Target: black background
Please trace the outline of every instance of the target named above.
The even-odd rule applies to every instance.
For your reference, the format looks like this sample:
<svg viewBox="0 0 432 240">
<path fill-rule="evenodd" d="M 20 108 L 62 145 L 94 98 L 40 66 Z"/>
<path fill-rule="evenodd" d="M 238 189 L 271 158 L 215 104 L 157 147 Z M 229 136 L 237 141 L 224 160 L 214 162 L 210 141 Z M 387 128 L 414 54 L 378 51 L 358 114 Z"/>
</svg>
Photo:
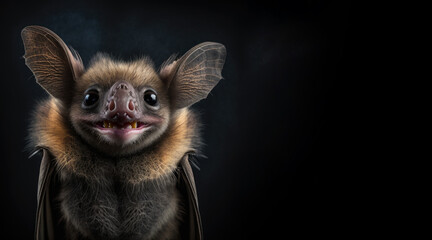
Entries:
<svg viewBox="0 0 432 240">
<path fill-rule="evenodd" d="M 183 54 L 194 45 L 204 41 L 222 42 L 227 48 L 227 57 L 223 73 L 224 78 L 206 99 L 193 106 L 202 115 L 205 158 L 199 159 L 200 171 L 195 171 L 205 239 L 242 239 L 254 237 L 271 238 L 277 236 L 340 234 L 342 229 L 350 229 L 352 212 L 349 178 L 353 167 L 349 164 L 357 154 L 351 150 L 351 93 L 357 74 L 355 53 L 359 51 L 355 43 L 350 2 L 316 1 L 235 3 L 143 3 L 125 1 L 90 3 L 79 1 L 64 3 L 53 1 L 34 3 L 1 3 L 1 132 L 1 151 L 3 155 L 1 168 L 2 234 L 14 234 L 14 239 L 32 239 L 34 228 L 39 159 L 27 159 L 28 153 L 24 149 L 31 113 L 37 102 L 48 96 L 36 83 L 23 58 L 24 51 L 20 35 L 21 29 L 28 25 L 42 25 L 54 31 L 68 44 L 78 51 L 86 64 L 96 52 L 107 52 L 118 58 L 126 60 L 149 55 L 158 66 L 173 53 Z"/>
</svg>

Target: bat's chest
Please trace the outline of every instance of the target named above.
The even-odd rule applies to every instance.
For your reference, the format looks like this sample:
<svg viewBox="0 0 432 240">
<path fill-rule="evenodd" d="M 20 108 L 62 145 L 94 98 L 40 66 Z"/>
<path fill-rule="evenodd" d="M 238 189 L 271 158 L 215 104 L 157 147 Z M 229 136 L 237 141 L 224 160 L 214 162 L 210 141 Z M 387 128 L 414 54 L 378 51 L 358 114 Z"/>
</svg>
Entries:
<svg viewBox="0 0 432 240">
<path fill-rule="evenodd" d="M 169 232 L 171 228 L 176 225 L 176 218 L 178 207 L 178 195 L 173 178 L 161 179 L 143 182 L 139 184 L 133 184 L 123 183 L 113 178 L 108 177 L 103 180 L 93 181 L 85 180 L 80 177 L 72 177 L 64 181 L 60 198 L 62 210 L 68 226 L 67 231 L 76 231 L 81 235 L 99 239 L 99 238 L 112 239 L 147 239 L 154 235 L 158 235 L 162 231 Z"/>
</svg>

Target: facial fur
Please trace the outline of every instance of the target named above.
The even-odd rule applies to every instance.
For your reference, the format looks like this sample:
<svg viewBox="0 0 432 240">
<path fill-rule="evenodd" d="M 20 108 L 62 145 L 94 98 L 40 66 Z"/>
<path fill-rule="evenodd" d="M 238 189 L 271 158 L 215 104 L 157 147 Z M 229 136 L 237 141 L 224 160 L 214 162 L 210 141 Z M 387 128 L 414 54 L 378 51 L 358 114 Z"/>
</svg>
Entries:
<svg viewBox="0 0 432 240">
<path fill-rule="evenodd" d="M 92 61 L 87 71 L 82 74 L 77 80 L 69 115 L 73 128 L 89 145 L 94 146 L 104 154 L 118 156 L 133 154 L 149 146 L 163 135 L 169 124 L 171 112 L 169 101 L 167 86 L 160 78 L 154 69 L 153 64 L 149 59 L 145 58 L 130 62 L 124 62 L 111 59 L 108 55 L 98 54 Z M 83 104 L 89 90 L 98 95 L 98 99 L 94 105 L 88 108 Z M 126 93 L 130 100 L 125 102 L 118 99 L 126 96 L 112 96 L 118 94 L 114 88 L 120 89 L 119 84 L 127 89 Z M 154 107 L 145 101 L 145 95 L 150 93 L 156 94 L 157 102 Z M 123 116 L 127 111 L 131 112 L 132 108 L 134 112 L 119 121 L 116 117 Z M 118 106 L 122 104 L 126 106 Z"/>
</svg>

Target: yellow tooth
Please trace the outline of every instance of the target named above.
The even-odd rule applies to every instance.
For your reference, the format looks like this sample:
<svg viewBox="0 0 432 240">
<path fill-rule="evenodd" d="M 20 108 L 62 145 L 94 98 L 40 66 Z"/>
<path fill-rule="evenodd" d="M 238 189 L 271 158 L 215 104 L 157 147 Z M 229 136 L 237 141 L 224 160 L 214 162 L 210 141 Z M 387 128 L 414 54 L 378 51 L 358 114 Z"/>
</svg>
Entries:
<svg viewBox="0 0 432 240">
<path fill-rule="evenodd" d="M 113 128 L 113 124 L 110 122 L 109 121 L 108 126 L 109 128 Z"/>
<path fill-rule="evenodd" d="M 106 128 L 108 128 L 108 122 L 106 121 L 103 122 L 103 127 Z"/>
<path fill-rule="evenodd" d="M 137 128 L 137 122 L 135 121 L 131 123 L 131 127 L 133 128 Z"/>
</svg>

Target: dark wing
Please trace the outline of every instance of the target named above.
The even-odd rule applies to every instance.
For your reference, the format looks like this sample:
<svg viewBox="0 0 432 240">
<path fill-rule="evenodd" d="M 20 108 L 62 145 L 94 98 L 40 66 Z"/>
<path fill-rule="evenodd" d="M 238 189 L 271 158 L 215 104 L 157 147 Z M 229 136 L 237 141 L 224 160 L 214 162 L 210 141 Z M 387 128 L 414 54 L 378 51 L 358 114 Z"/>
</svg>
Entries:
<svg viewBox="0 0 432 240">
<path fill-rule="evenodd" d="M 181 229 L 182 239 L 198 240 L 202 240 L 202 230 L 201 219 L 199 211 L 198 201 L 194 178 L 193 173 L 191 166 L 189 162 L 189 157 L 187 153 L 182 159 L 180 163 L 180 169 L 178 181 L 179 181 L 179 188 L 182 193 L 184 197 L 185 215 L 182 224 Z"/>
<path fill-rule="evenodd" d="M 42 161 L 41 161 L 39 178 L 38 189 L 38 202 L 36 218 L 35 235 L 35 240 L 46 240 L 61 239 L 60 236 L 64 236 L 63 228 L 60 224 L 60 217 L 59 206 L 54 201 L 55 196 L 59 188 L 59 184 L 58 177 L 56 173 L 54 159 L 47 149 L 40 149 L 43 153 Z"/>
</svg>

